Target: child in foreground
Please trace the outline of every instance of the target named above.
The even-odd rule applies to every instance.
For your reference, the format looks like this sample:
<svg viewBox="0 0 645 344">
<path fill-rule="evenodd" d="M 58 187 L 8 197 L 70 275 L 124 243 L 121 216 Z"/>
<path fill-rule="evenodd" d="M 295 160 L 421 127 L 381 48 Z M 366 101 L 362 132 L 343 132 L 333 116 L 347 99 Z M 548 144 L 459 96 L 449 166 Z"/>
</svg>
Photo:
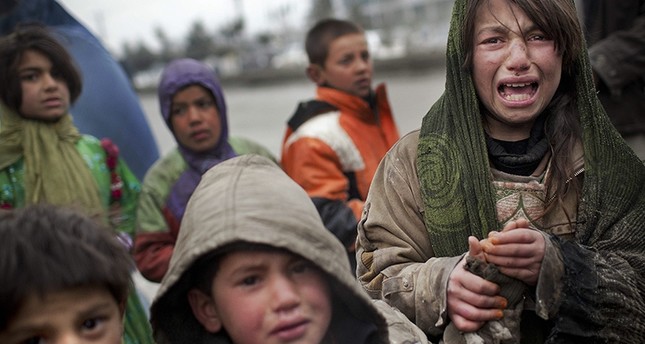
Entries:
<svg viewBox="0 0 645 344">
<path fill-rule="evenodd" d="M 151 322 L 156 343 L 427 343 L 425 335 L 401 314 L 381 301 L 373 303 L 360 288 L 351 272 L 343 246 L 324 226 L 314 206 L 305 192 L 269 159 L 255 155 L 246 155 L 224 161 L 206 172 L 188 204 L 169 268 L 151 308 Z"/>
<path fill-rule="evenodd" d="M 0 211 L 0 276 L 0 343 L 7 344 L 32 343 L 59 343 L 63 340 L 76 343 L 122 344 L 125 305 L 131 284 L 130 273 L 133 263 L 125 247 L 111 230 L 92 219 L 74 211 L 49 205 L 34 205 L 12 211 Z"/>
</svg>

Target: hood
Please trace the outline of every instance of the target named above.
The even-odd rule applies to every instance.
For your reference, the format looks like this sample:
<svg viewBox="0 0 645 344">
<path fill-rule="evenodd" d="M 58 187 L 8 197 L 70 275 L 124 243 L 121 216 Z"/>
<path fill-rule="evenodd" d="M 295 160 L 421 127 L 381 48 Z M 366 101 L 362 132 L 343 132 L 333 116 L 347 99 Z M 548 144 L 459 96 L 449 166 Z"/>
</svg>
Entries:
<svg viewBox="0 0 645 344">
<path fill-rule="evenodd" d="M 163 70 L 158 88 L 158 96 L 161 113 L 165 123 L 172 132 L 173 130 L 170 121 L 170 114 L 173 96 L 178 91 L 190 85 L 198 84 L 204 87 L 212 93 L 220 116 L 221 130 L 220 142 L 218 142 L 218 146 L 228 138 L 227 110 L 224 95 L 219 81 L 214 70 L 206 64 L 190 58 L 182 58 L 170 62 Z"/>
<path fill-rule="evenodd" d="M 190 277 L 185 274 L 196 260 L 202 256 L 229 244 L 242 242 L 269 245 L 287 250 L 308 259 L 319 267 L 327 276 L 331 286 L 334 309 L 331 326 L 334 333 L 341 334 L 342 342 L 355 343 L 385 341 L 387 330 L 384 319 L 361 288 L 350 269 L 345 249 L 339 241 L 325 228 L 315 207 L 306 193 L 269 159 L 255 155 L 245 155 L 222 162 L 205 173 L 189 202 L 182 223 L 168 272 L 162 282 L 151 308 L 151 318 L 155 338 L 159 344 L 188 342 L 193 343 L 228 343 L 224 335 L 213 335 L 206 333 L 191 313 L 186 294 L 190 287 Z"/>
</svg>

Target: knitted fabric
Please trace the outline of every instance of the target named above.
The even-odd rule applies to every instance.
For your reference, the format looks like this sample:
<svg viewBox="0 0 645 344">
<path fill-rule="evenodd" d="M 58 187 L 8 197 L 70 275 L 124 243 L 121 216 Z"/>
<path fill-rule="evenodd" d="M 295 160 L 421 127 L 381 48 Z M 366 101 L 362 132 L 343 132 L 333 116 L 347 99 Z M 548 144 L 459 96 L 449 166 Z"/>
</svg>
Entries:
<svg viewBox="0 0 645 344">
<path fill-rule="evenodd" d="M 99 195 L 98 187 L 86 163 L 76 149 L 75 145 L 81 136 L 72 122 L 71 116 L 67 114 L 54 123 L 22 118 L 4 105 L 0 105 L 0 113 L 2 124 L 0 131 L 0 170 L 24 158 L 25 166 L 25 198 L 26 204 L 34 204 L 44 202 L 56 205 L 78 206 L 93 215 L 99 214 L 103 208 Z"/>
<path fill-rule="evenodd" d="M 426 209 L 424 219 L 436 256 L 454 256 L 468 251 L 467 240 L 468 236 L 473 235 L 481 239 L 485 237 L 489 231 L 498 229 L 495 212 L 494 196 L 489 176 L 489 166 L 484 132 L 476 94 L 470 74 L 461 67 L 465 58 L 465 53 L 462 49 L 461 24 L 465 22 L 465 13 L 466 1 L 455 1 L 447 49 L 447 70 L 445 92 L 431 108 L 423 119 L 418 150 L 417 168 Z"/>
<path fill-rule="evenodd" d="M 562 284 L 563 300 L 556 314 L 539 314 L 542 318 L 555 317 L 553 329 L 547 342 L 551 343 L 572 341 L 641 343 L 645 341 L 645 236 L 643 232 L 645 220 L 645 167 L 626 145 L 609 121 L 596 96 L 586 49 L 582 49 L 576 60 L 578 73 L 575 83 L 585 157 L 585 173 L 579 204 L 576 237 L 572 242 L 563 242 L 553 236 L 552 241 L 562 252 L 565 275 Z M 468 251 L 467 236 L 473 235 L 480 239 L 486 237 L 488 232 L 502 227 L 496 221 L 494 197 L 480 109 L 470 73 L 461 67 L 465 60 L 461 32 L 465 17 L 467 0 L 456 0 L 454 7 L 447 49 L 447 70 L 445 92 L 424 117 L 419 140 L 417 167 L 425 209 L 424 219 L 436 256 L 456 256 Z M 588 280 L 590 284 L 580 286 L 581 280 Z"/>
</svg>

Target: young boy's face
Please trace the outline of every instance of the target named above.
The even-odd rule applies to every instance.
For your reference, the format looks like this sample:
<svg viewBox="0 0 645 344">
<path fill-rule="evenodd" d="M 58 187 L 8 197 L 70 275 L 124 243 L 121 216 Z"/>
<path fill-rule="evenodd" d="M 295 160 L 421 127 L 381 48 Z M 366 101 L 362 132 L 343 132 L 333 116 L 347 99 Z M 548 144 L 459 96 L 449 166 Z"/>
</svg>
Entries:
<svg viewBox="0 0 645 344">
<path fill-rule="evenodd" d="M 174 134 L 176 138 L 183 146 L 196 152 L 204 152 L 212 149 L 218 144 L 221 134 L 221 125 L 220 116 L 213 95 L 205 88 L 199 85 L 192 85 L 175 93 L 172 99 L 171 114 L 170 118 Z"/>
<path fill-rule="evenodd" d="M 335 39 L 329 44 L 328 56 L 322 68 L 315 66 L 313 68 L 319 68 L 317 77 L 314 81 L 319 85 L 328 85 L 332 87 L 360 97 L 365 97 L 369 95 L 371 91 L 372 75 L 372 61 L 368 49 L 368 45 L 364 34 L 360 33 L 355 33 L 342 36 Z"/>
<path fill-rule="evenodd" d="M 122 313 L 117 302 L 112 295 L 105 289 L 93 287 L 81 287 L 58 292 L 49 293 L 42 298 L 35 294 L 28 297 L 25 302 L 10 322 L 6 330 L 0 333 L 0 343 L 7 344 L 40 343 L 82 343 L 105 344 L 121 344 L 122 336 Z"/>
<path fill-rule="evenodd" d="M 49 58 L 43 54 L 35 50 L 26 50 L 22 57 L 18 68 L 18 72 L 22 93 L 22 99 L 20 108 L 20 112 L 24 117 L 28 118 L 44 120 L 55 120 L 67 113 L 70 105 L 70 96 L 68 87 L 66 82 L 56 70 Z"/>
<path fill-rule="evenodd" d="M 227 254 L 220 262 L 220 266 L 214 278 L 211 295 L 206 295 L 194 288 L 189 294 L 189 299 L 195 315 L 208 331 L 214 333 L 225 329 L 235 344 L 250 343 L 321 343 L 330 324 L 332 311 L 329 287 L 323 273 L 306 260 L 298 256 L 282 252 L 268 252 L 243 250 Z"/>
</svg>

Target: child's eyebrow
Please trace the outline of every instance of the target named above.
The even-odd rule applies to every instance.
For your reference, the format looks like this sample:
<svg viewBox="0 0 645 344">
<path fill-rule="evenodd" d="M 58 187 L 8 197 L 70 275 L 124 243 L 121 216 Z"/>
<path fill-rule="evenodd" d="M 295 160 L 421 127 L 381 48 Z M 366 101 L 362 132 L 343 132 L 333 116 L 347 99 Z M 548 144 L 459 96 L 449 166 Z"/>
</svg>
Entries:
<svg viewBox="0 0 645 344">
<path fill-rule="evenodd" d="M 506 27 L 500 24 L 492 24 L 490 25 L 484 26 L 484 27 L 477 31 L 476 35 L 481 35 L 487 33 L 493 33 L 504 34 L 509 32 L 510 30 Z"/>
<path fill-rule="evenodd" d="M 110 302 L 108 301 L 104 301 L 99 303 L 93 304 L 86 308 L 80 311 L 77 315 L 78 320 L 83 320 L 92 317 L 96 316 L 96 313 L 103 312 L 111 310 L 109 309 L 114 305 Z"/>
<path fill-rule="evenodd" d="M 498 24 L 493 24 L 487 25 L 482 28 L 476 32 L 476 36 L 484 34 L 489 32 L 491 33 L 504 34 L 514 31 L 499 22 Z M 542 31 L 537 25 L 532 24 L 528 27 L 524 28 L 520 28 L 521 32 L 525 33 L 537 31 Z"/>
<path fill-rule="evenodd" d="M 252 262 L 254 263 L 250 263 L 239 266 L 234 268 L 231 272 L 232 275 L 235 274 L 251 272 L 264 270 L 266 269 L 266 265 L 262 262 Z"/>
<path fill-rule="evenodd" d="M 36 336 L 45 332 L 51 328 L 48 324 L 34 323 L 20 323 L 11 329 L 8 329 L 3 336 L 9 339 L 14 342 L 19 339 L 23 341 L 28 338 Z"/>
<path fill-rule="evenodd" d="M 19 69 L 19 73 L 30 72 L 39 72 L 43 70 L 43 68 L 30 66 L 26 66 L 28 67 L 21 68 Z"/>
</svg>

